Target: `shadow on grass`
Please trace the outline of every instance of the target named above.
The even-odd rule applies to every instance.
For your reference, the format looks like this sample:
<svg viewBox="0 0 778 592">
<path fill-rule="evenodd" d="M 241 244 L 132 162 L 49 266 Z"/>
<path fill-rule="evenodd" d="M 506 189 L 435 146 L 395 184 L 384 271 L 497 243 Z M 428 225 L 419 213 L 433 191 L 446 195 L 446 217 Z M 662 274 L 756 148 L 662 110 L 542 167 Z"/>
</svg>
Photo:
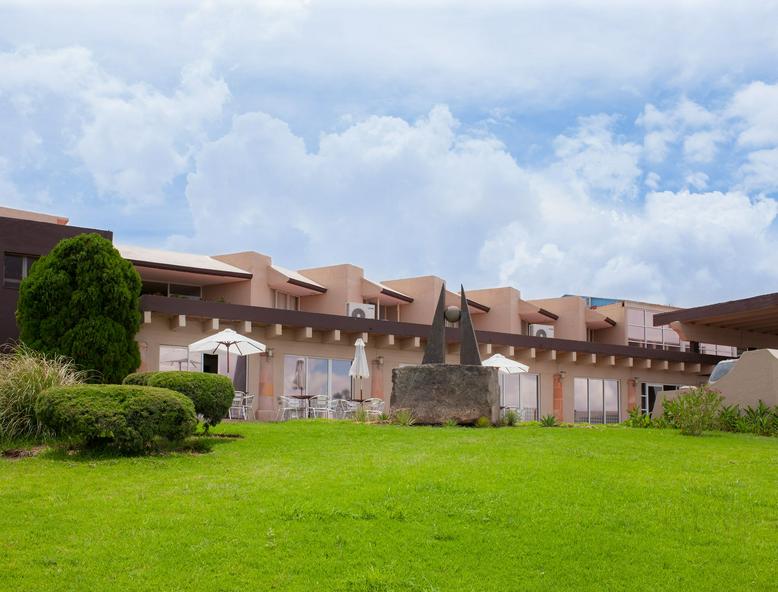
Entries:
<svg viewBox="0 0 778 592">
<path fill-rule="evenodd" d="M 228 436 L 212 434 L 207 436 L 201 435 L 192 437 L 182 442 L 157 442 L 154 448 L 144 453 L 128 453 L 119 451 L 107 445 L 86 447 L 76 446 L 66 443 L 53 443 L 51 448 L 38 456 L 45 459 L 50 460 L 73 462 L 91 462 L 133 458 L 161 458 L 184 454 L 195 455 L 207 454 L 212 452 L 214 446 L 229 444 L 234 440 L 243 437 L 232 435 Z"/>
</svg>

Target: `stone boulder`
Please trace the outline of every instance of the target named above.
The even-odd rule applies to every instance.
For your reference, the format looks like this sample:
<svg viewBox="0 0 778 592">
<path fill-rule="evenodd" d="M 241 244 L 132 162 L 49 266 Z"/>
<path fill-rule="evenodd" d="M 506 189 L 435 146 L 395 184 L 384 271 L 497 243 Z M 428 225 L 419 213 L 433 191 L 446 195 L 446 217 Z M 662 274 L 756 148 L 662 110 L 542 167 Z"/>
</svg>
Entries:
<svg viewBox="0 0 778 592">
<path fill-rule="evenodd" d="M 421 424 L 440 424 L 450 419 L 454 419 L 459 423 L 465 425 L 474 423 L 479 417 L 487 417 L 493 422 L 498 421 L 500 398 L 497 368 L 473 365 L 427 364 L 416 366 L 408 366 L 392 369 L 392 389 L 390 404 L 392 410 L 407 408 L 413 412 L 417 422 Z"/>
</svg>

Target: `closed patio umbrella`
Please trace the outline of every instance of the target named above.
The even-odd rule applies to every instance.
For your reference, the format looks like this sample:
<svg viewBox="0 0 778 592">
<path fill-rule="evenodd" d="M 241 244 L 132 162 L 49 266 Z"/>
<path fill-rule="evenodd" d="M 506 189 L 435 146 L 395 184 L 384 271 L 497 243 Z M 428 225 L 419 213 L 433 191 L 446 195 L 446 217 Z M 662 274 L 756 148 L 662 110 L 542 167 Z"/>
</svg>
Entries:
<svg viewBox="0 0 778 592">
<path fill-rule="evenodd" d="M 360 402 L 364 400 L 362 392 L 362 379 L 369 377 L 369 368 L 366 354 L 364 341 L 359 337 L 355 342 L 355 356 L 349 371 L 349 375 L 359 380 L 360 388 Z"/>
<path fill-rule="evenodd" d="M 262 343 L 242 335 L 231 329 L 227 329 L 207 337 L 189 345 L 189 351 L 200 352 L 206 352 L 212 354 L 227 353 L 227 369 L 229 373 L 229 355 L 231 350 L 239 355 L 243 356 L 261 353 L 266 351 L 266 346 Z"/>
</svg>

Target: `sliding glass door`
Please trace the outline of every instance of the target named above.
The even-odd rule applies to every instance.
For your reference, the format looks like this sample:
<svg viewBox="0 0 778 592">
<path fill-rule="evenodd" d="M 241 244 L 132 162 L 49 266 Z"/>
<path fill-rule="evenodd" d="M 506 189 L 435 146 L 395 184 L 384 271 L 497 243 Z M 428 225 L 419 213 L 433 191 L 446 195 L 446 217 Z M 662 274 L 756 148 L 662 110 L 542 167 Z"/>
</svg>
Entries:
<svg viewBox="0 0 778 592">
<path fill-rule="evenodd" d="M 581 423 L 603 424 L 618 423 L 620 419 L 619 406 L 619 381 L 606 379 L 574 378 L 574 421 Z"/>
</svg>

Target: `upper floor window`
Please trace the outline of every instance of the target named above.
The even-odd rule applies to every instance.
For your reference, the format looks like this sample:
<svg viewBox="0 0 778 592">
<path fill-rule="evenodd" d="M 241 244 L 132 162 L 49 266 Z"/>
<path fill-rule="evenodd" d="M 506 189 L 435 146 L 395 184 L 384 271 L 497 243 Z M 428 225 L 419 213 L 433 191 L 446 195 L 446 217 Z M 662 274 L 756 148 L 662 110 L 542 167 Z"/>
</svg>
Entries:
<svg viewBox="0 0 778 592">
<path fill-rule="evenodd" d="M 33 263 L 38 259 L 38 256 L 6 253 L 4 256 L 4 283 L 5 287 L 18 288 L 24 278 L 28 276 Z"/>
<path fill-rule="evenodd" d="M 273 307 L 277 309 L 300 311 L 300 300 L 299 296 L 295 296 L 281 292 L 277 290 L 273 290 Z"/>
<path fill-rule="evenodd" d="M 179 284 L 175 284 L 163 282 L 143 281 L 141 294 L 158 295 L 169 297 L 175 297 L 196 300 L 202 299 L 202 286 Z"/>
</svg>

